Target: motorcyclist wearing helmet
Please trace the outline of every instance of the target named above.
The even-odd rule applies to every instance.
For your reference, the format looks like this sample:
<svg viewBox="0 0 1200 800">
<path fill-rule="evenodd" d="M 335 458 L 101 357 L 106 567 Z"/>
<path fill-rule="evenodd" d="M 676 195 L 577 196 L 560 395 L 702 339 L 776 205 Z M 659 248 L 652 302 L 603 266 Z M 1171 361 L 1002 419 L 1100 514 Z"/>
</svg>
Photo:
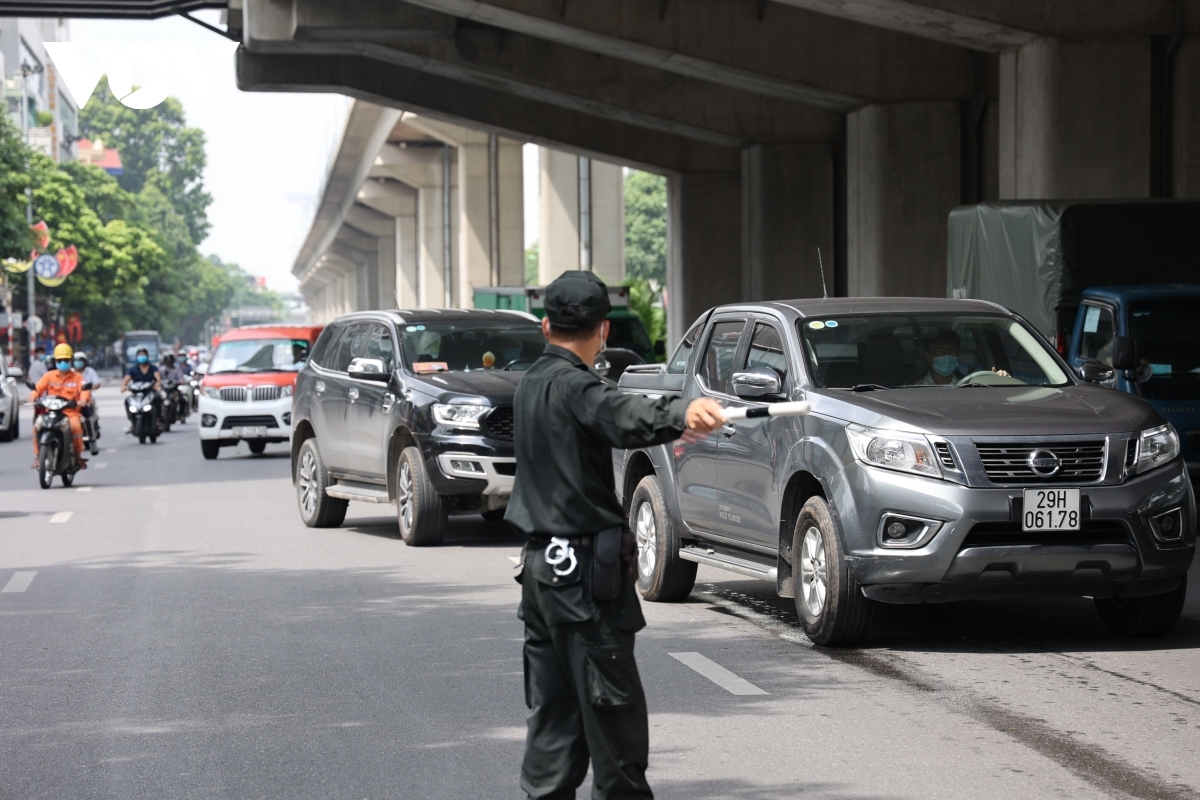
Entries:
<svg viewBox="0 0 1200 800">
<path fill-rule="evenodd" d="M 73 351 L 69 344 L 63 343 L 56 346 L 53 353 L 55 368 L 39 379 L 29 398 L 30 402 L 36 401 L 40 396 L 48 394 L 68 400 L 74 400 L 76 404 L 73 408 L 63 410 L 69 422 L 78 469 L 86 469 L 86 462 L 82 456 L 83 449 L 82 408 L 91 402 L 91 392 L 82 388 L 86 382 L 82 374 L 72 369 Z M 32 468 L 37 469 L 38 437 L 33 436 L 34 460 Z"/>
<path fill-rule="evenodd" d="M 127 390 L 131 382 L 142 382 L 153 381 L 154 410 L 157 417 L 161 419 L 162 411 L 162 400 L 161 395 L 162 377 L 158 367 L 150 362 L 147 348 L 141 347 L 136 352 L 135 359 L 136 363 L 128 371 L 124 377 L 120 390 L 123 394 Z M 126 429 L 126 433 L 131 432 L 132 426 Z M 128 407 L 125 412 L 130 416 Z"/>
<path fill-rule="evenodd" d="M 163 366 L 161 370 L 162 378 L 167 381 L 175 383 L 181 383 L 186 380 L 185 373 L 178 365 L 174 354 L 166 354 L 163 359 Z"/>
<path fill-rule="evenodd" d="M 81 351 L 76 351 L 72 363 L 75 371 L 81 374 L 85 383 L 91 386 L 89 394 L 99 388 L 101 384 L 100 376 L 95 369 L 91 367 L 85 354 Z M 94 400 L 81 409 L 83 417 L 89 419 L 96 415 Z"/>
</svg>

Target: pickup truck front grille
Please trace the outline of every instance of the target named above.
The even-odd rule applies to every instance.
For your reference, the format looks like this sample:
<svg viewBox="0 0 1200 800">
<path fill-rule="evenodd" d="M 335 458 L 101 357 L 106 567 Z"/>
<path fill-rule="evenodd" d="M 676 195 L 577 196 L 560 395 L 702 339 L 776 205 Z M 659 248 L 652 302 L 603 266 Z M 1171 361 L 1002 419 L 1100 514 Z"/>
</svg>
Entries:
<svg viewBox="0 0 1200 800">
<path fill-rule="evenodd" d="M 255 386 L 252 391 L 252 397 L 254 402 L 262 402 L 278 400 L 280 396 L 281 387 L 277 386 Z"/>
<path fill-rule="evenodd" d="M 246 402 L 247 398 L 247 391 L 245 387 L 222 387 L 220 390 L 220 397 L 222 401 L 229 402 Z"/>
<path fill-rule="evenodd" d="M 500 406 L 487 415 L 484 421 L 486 435 L 493 438 L 512 441 L 513 437 L 514 418 L 512 406 Z"/>
<path fill-rule="evenodd" d="M 1104 471 L 1105 442 L 1101 440 L 1064 443 L 975 443 L 987 477 L 994 483 L 1007 484 L 1080 483 L 1099 480 Z M 1032 455 L 1040 451 L 1047 451 L 1059 459 L 1060 465 L 1057 471 L 1050 475 L 1039 475 L 1029 463 Z"/>
<path fill-rule="evenodd" d="M 225 417 L 222 423 L 222 430 L 227 430 L 237 427 L 253 427 L 260 426 L 270 428 L 278 428 L 279 425 L 275 417 L 271 415 L 243 415 L 239 416 L 229 416 Z"/>
<path fill-rule="evenodd" d="M 1129 532 L 1124 522 L 1117 520 L 1082 520 L 1080 531 L 1022 531 L 1020 521 L 979 522 L 971 528 L 960 548 L 1014 545 L 1070 545 L 1127 544 L 1130 540 Z"/>
</svg>

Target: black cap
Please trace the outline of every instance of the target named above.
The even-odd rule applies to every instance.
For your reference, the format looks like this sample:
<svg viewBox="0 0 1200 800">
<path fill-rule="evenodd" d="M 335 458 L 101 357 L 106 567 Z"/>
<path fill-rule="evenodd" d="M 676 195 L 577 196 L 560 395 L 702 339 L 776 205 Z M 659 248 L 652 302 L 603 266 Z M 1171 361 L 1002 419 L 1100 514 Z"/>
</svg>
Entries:
<svg viewBox="0 0 1200 800">
<path fill-rule="evenodd" d="M 545 313 L 553 326 L 561 328 L 572 329 L 593 326 L 606 318 L 611 308 L 606 284 L 591 271 L 564 271 L 560 276 L 546 287 L 544 302 Z"/>
</svg>

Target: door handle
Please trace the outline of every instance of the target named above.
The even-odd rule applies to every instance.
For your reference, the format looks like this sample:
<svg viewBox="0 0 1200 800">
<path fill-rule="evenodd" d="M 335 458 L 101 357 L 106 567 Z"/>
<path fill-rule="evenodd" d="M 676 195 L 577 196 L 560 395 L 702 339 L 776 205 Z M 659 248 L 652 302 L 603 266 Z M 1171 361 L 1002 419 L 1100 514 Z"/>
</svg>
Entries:
<svg viewBox="0 0 1200 800">
<path fill-rule="evenodd" d="M 732 437 L 736 432 L 736 426 L 729 424 L 722 426 L 721 430 L 722 434 L 728 437 Z"/>
<path fill-rule="evenodd" d="M 349 399 L 352 403 L 356 401 L 359 396 L 359 390 L 355 387 L 350 387 L 348 391 L 348 395 Z"/>
<path fill-rule="evenodd" d="M 387 412 L 391 410 L 396 401 L 396 397 L 390 391 L 384 394 L 382 406 L 383 411 Z"/>
<path fill-rule="evenodd" d="M 323 381 L 318 380 L 315 384 L 314 390 L 318 395 L 324 392 L 326 387 Z"/>
</svg>

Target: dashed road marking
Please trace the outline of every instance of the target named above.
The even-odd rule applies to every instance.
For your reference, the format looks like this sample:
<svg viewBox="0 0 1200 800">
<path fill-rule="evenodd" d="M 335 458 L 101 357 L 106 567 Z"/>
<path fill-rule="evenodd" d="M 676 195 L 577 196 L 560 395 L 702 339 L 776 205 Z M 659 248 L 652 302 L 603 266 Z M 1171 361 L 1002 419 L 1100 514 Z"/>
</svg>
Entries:
<svg viewBox="0 0 1200 800">
<path fill-rule="evenodd" d="M 520 564 L 520 558 L 517 556 L 508 556 L 507 558 L 514 564 Z"/>
<path fill-rule="evenodd" d="M 116 453 L 118 449 L 114 448 L 109 448 L 104 452 L 111 453 Z"/>
<path fill-rule="evenodd" d="M 65 523 L 69 521 L 73 514 L 71 511 L 65 511 L 63 512 L 58 512 L 51 516 L 49 520 L 50 523 Z"/>
<path fill-rule="evenodd" d="M 92 468 L 97 469 L 103 469 L 107 467 L 107 462 L 98 462 L 91 465 Z"/>
<path fill-rule="evenodd" d="M 767 695 L 765 691 L 711 660 L 696 652 L 669 653 L 669 655 L 734 695 Z"/>
<path fill-rule="evenodd" d="M 79 492 L 88 492 L 92 491 L 93 487 L 89 486 L 84 486 L 86 487 L 80 487 L 76 490 Z"/>
<path fill-rule="evenodd" d="M 36 571 L 17 571 L 10 579 L 0 591 L 0 593 L 18 593 L 25 592 L 33 580 L 37 573 Z"/>
</svg>

